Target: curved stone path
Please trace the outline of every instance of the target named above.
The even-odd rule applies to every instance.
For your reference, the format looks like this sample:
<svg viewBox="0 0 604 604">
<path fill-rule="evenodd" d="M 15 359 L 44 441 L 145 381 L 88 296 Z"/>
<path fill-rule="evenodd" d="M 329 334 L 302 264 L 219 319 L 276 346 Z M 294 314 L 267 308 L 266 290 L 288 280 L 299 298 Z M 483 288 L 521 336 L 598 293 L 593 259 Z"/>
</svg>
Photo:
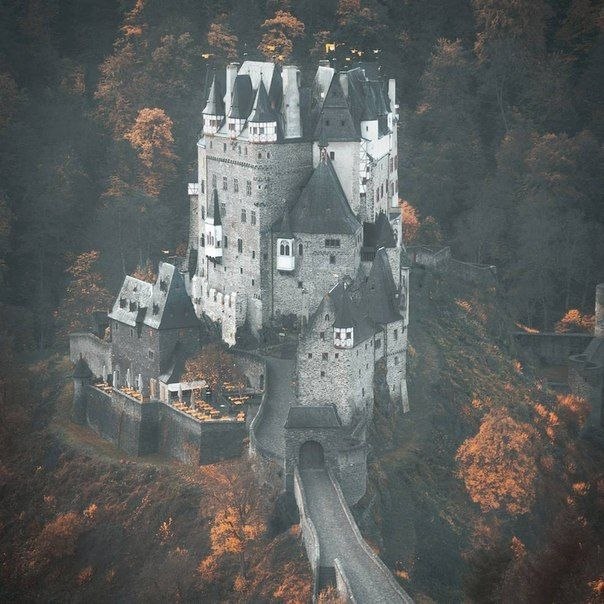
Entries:
<svg viewBox="0 0 604 604">
<path fill-rule="evenodd" d="M 304 487 L 308 508 L 307 512 L 315 527 L 319 539 L 321 566 L 334 567 L 334 559 L 338 558 L 346 576 L 356 604 L 384 604 L 407 603 L 412 604 L 413 600 L 396 583 L 395 578 L 384 575 L 390 571 L 381 567 L 359 542 L 359 534 L 352 525 L 353 520 L 346 513 L 328 472 L 324 469 L 300 469 L 300 477 Z"/>
<path fill-rule="evenodd" d="M 289 409 L 295 401 L 295 395 L 293 383 L 295 375 L 295 361 L 291 359 L 283 359 L 271 357 L 265 357 L 267 365 L 267 394 L 265 398 L 262 419 L 255 428 L 254 435 L 259 445 L 276 459 L 283 460 L 285 455 L 285 425 Z"/>
</svg>

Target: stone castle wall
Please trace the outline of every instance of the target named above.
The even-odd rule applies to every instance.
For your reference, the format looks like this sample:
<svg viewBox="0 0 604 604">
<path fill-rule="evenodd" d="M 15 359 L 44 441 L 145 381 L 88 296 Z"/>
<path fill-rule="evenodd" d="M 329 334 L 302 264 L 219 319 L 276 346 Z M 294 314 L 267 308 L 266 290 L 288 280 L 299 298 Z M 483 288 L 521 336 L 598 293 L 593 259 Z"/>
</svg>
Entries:
<svg viewBox="0 0 604 604">
<path fill-rule="evenodd" d="M 143 403 L 115 389 L 110 394 L 91 386 L 85 386 L 84 391 L 84 422 L 102 438 L 110 442 L 120 449 L 133 456 L 142 456 L 158 452 L 187 463 L 195 463 L 206 464 L 240 456 L 243 451 L 247 430 L 245 422 L 223 421 L 200 422 L 171 406 L 155 401 Z"/>
<path fill-rule="evenodd" d="M 81 356 L 85 359 L 94 375 L 106 379 L 107 375 L 112 374 L 113 368 L 111 346 L 110 342 L 99 338 L 95 335 L 89 332 L 75 332 L 69 334 L 70 348 L 70 359 L 72 363 L 76 363 Z M 105 370 L 105 375 L 102 374 Z"/>
<path fill-rule="evenodd" d="M 276 316 L 294 314 L 299 317 L 312 314 L 328 291 L 337 283 L 338 279 L 347 275 L 354 278 L 360 263 L 360 239 L 354 236 L 346 235 L 331 236 L 324 234 L 313 235 L 307 234 L 301 235 L 297 234 L 294 242 L 295 270 L 290 272 L 279 272 L 276 267 L 276 257 L 273 261 L 273 304 Z M 340 248 L 326 247 L 325 242 L 327 238 L 339 238 Z M 299 244 L 303 244 L 303 255 L 299 254 Z M 335 264 L 330 261 L 331 255 L 335 257 Z M 276 237 L 272 251 L 276 251 Z"/>
<path fill-rule="evenodd" d="M 159 423 L 159 452 L 165 455 L 190 464 L 208 464 L 231 458 L 238 457 L 242 454 L 247 431 L 245 422 L 223 421 L 213 421 L 199 422 L 187 414 L 169 405 L 162 405 L 160 410 Z"/>
<path fill-rule="evenodd" d="M 591 334 L 581 333 L 574 334 L 540 333 L 513 332 L 512 336 L 515 343 L 522 353 L 527 354 L 535 358 L 542 363 L 550 365 L 566 365 L 567 361 L 570 356 L 582 353 L 588 345 L 592 338 Z"/>
<path fill-rule="evenodd" d="M 157 427 L 159 402 L 142 403 L 121 392 L 114 390 L 112 396 L 92 386 L 88 386 L 85 390 L 86 399 L 86 423 L 99 435 L 127 453 L 135 456 L 151 454 L 157 451 Z"/>
<path fill-rule="evenodd" d="M 373 379 L 375 362 L 373 336 L 352 349 L 338 349 L 333 346 L 333 316 L 328 319 L 322 317 L 317 319 L 312 331 L 305 334 L 299 341 L 297 359 L 298 405 L 313 405 L 335 404 L 342 422 L 346 425 L 350 423 L 354 414 L 366 408 L 370 411 L 373 392 Z M 320 333 L 324 333 L 324 339 L 320 338 Z"/>
</svg>

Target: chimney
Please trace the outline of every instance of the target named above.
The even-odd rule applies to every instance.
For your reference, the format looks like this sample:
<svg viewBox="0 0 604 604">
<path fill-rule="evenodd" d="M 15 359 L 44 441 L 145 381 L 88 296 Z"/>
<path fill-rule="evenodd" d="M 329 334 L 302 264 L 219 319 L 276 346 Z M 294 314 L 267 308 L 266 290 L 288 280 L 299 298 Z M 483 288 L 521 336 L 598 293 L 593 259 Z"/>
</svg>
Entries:
<svg viewBox="0 0 604 604">
<path fill-rule="evenodd" d="M 291 139 L 300 138 L 302 135 L 300 109 L 300 103 L 299 86 L 300 72 L 297 66 L 291 65 L 283 67 L 282 71 L 283 89 L 283 99 L 282 112 L 284 120 L 284 135 L 285 139 Z"/>
<path fill-rule="evenodd" d="M 391 113 L 397 114 L 396 107 L 396 81 L 393 77 L 388 80 L 388 96 L 390 101 L 391 109 Z"/>
<path fill-rule="evenodd" d="M 226 70 L 226 80 L 225 107 L 225 115 L 228 116 L 230 112 L 235 79 L 237 75 L 240 66 L 239 63 L 234 62 L 227 65 Z"/>
<path fill-rule="evenodd" d="M 604 283 L 601 283 L 596 286 L 595 315 L 594 336 L 598 338 L 604 338 Z"/>
</svg>

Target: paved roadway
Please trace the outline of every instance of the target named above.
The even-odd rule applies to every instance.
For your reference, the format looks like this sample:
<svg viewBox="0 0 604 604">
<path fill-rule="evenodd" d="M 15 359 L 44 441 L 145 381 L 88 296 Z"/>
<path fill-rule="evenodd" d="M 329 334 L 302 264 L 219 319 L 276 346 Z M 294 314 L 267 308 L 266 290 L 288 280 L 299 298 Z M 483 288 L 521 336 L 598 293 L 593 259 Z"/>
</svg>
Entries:
<svg viewBox="0 0 604 604">
<path fill-rule="evenodd" d="M 271 357 L 265 357 L 267 364 L 267 394 L 264 405 L 264 416 L 261 422 L 256 427 L 255 436 L 261 446 L 268 451 L 277 459 L 283 460 L 285 456 L 285 432 L 284 428 L 289 410 L 295 399 L 295 395 L 293 385 L 295 364 L 293 359 L 282 359 Z"/>
<path fill-rule="evenodd" d="M 340 560 L 357 604 L 378 604 L 413 603 L 411 599 L 402 588 L 397 589 L 390 581 L 385 578 L 381 568 L 360 544 L 348 518 L 345 513 L 330 477 L 325 469 L 300 469 L 300 476 L 305 492 L 309 515 L 316 529 L 320 545 L 321 565 L 332 566 L 335 558 Z"/>
</svg>

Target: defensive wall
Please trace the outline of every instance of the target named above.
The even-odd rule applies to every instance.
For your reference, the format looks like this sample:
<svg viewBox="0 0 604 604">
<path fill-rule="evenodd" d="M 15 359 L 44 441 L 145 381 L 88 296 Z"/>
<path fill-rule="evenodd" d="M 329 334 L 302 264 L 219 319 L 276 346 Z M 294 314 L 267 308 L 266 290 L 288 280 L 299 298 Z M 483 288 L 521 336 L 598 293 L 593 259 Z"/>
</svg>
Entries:
<svg viewBox="0 0 604 604">
<path fill-rule="evenodd" d="M 452 257 L 451 250 L 449 246 L 442 247 L 437 249 L 422 245 L 416 245 L 407 247 L 407 252 L 411 260 L 414 265 L 421 266 L 444 272 L 460 279 L 474 283 L 487 285 L 493 283 L 497 278 L 497 270 L 495 266 L 461 261 Z"/>
<path fill-rule="evenodd" d="M 142 402 L 115 388 L 107 392 L 89 384 L 83 391 L 85 401 L 84 422 L 99 435 L 130 455 L 141 456 L 159 452 L 169 457 L 188 463 L 207 464 L 226 459 L 240 456 L 243 451 L 247 430 L 245 422 L 232 420 L 212 420 L 200 421 L 172 406 L 156 401 Z"/>
<path fill-rule="evenodd" d="M 308 514 L 308 507 L 304 487 L 299 474 L 297 466 L 294 471 L 293 483 L 293 487 L 295 499 L 299 512 L 300 519 L 299 523 L 308 559 L 313 576 L 313 602 L 318 597 L 319 587 L 320 546 L 318 536 L 314 524 Z"/>
<path fill-rule="evenodd" d="M 75 364 L 81 356 L 86 360 L 89 367 L 94 375 L 106 379 L 107 375 L 111 374 L 113 370 L 111 348 L 111 342 L 101 339 L 90 332 L 75 332 L 69 334 L 70 348 L 70 361 Z M 107 372 L 103 376 L 103 370 Z"/>
<path fill-rule="evenodd" d="M 582 353 L 593 338 L 592 334 L 580 333 L 568 333 L 560 334 L 548 332 L 546 333 L 529 333 L 522 331 L 512 332 L 512 337 L 516 345 L 524 354 L 528 354 L 541 363 L 547 365 L 566 365 L 570 356 Z"/>
</svg>

